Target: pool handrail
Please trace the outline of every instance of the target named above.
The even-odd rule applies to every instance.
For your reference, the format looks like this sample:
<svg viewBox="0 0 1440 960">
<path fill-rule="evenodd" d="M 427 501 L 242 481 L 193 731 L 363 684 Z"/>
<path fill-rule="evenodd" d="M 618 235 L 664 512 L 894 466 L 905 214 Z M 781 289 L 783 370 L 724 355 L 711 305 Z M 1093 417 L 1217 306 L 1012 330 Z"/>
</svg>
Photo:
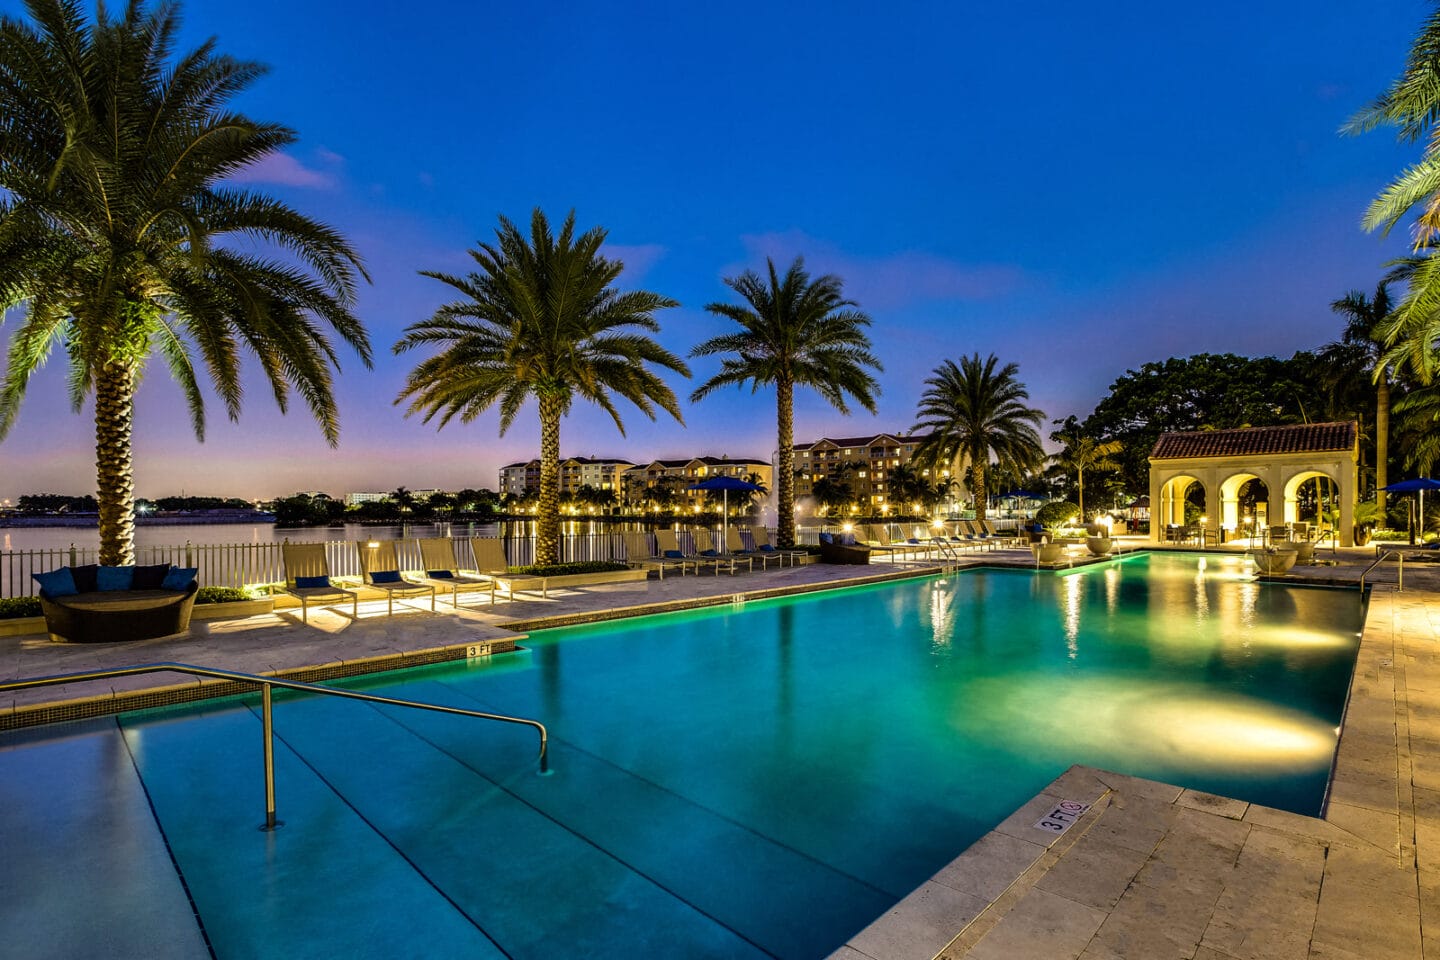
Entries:
<svg viewBox="0 0 1440 960">
<path fill-rule="evenodd" d="M 174 662 L 157 662 L 126 667 L 47 676 L 0 682 L 0 692 L 158 672 L 175 672 L 193 676 L 220 679 L 259 686 L 262 694 L 262 719 L 266 809 L 266 819 L 261 830 L 273 830 L 282 823 L 276 819 L 273 740 L 272 688 L 276 687 L 363 701 L 479 718 L 534 727 L 540 738 L 538 762 L 540 775 L 548 774 L 548 733 L 545 725 L 535 720 L 441 705 L 386 697 L 304 682 Z"/>
<path fill-rule="evenodd" d="M 1396 558 L 1398 563 L 1397 572 L 1397 592 L 1403 592 L 1403 573 L 1404 553 L 1399 550 L 1391 550 L 1382 552 L 1378 551 L 1379 555 L 1361 573 L 1359 580 L 1359 587 L 1363 593 L 1365 586 L 1365 578 L 1374 568 L 1386 560 L 1392 558 Z"/>
</svg>

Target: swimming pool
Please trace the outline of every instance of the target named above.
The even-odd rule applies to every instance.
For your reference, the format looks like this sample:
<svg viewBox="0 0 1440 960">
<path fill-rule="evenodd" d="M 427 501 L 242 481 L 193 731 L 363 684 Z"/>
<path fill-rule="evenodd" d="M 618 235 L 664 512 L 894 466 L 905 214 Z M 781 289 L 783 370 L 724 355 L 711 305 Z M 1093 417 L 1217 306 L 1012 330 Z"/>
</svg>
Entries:
<svg viewBox="0 0 1440 960">
<path fill-rule="evenodd" d="M 534 775 L 532 737 L 499 725 L 332 700 L 288 699 L 276 708 L 280 832 L 258 833 L 258 717 L 230 703 L 122 716 L 126 756 L 92 761 L 118 770 L 132 761 L 216 956 L 824 957 L 1073 763 L 1086 763 L 1311 814 L 1319 813 L 1363 616 L 1356 592 L 1253 584 L 1239 559 L 1154 553 L 1062 574 L 988 570 L 533 634 L 526 651 L 479 662 L 384 675 L 356 685 L 411 699 L 538 717 L 551 726 L 553 776 Z"/>
</svg>

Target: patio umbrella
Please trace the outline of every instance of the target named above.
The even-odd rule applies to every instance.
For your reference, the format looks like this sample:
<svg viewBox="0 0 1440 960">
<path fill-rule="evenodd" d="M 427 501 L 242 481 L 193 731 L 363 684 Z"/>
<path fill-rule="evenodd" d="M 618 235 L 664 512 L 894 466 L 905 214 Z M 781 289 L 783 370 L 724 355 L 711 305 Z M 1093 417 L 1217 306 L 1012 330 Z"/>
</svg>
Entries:
<svg viewBox="0 0 1440 960">
<path fill-rule="evenodd" d="M 759 485 L 734 477 L 719 475 L 688 487 L 687 490 L 721 491 L 724 505 L 722 513 L 722 545 L 728 540 L 728 495 L 729 491 L 746 492 L 753 492 L 761 489 Z"/>
<path fill-rule="evenodd" d="M 1388 492 L 1416 492 L 1419 496 L 1419 520 L 1420 534 L 1423 542 L 1424 521 L 1423 508 L 1423 495 L 1426 490 L 1440 490 L 1440 480 L 1428 478 L 1417 478 L 1387 485 L 1384 489 Z"/>
</svg>

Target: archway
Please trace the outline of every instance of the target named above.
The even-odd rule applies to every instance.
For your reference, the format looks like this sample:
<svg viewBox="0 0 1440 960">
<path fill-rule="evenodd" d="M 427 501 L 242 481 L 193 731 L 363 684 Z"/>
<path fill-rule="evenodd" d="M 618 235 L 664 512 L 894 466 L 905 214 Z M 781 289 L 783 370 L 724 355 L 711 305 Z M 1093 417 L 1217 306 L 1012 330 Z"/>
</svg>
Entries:
<svg viewBox="0 0 1440 960">
<path fill-rule="evenodd" d="M 1247 471 L 1231 475 L 1220 484 L 1220 511 L 1219 526 L 1225 531 L 1224 539 L 1252 539 L 1263 534 L 1268 518 L 1269 487 L 1265 480 L 1255 473 Z"/>
<path fill-rule="evenodd" d="M 1284 489 L 1284 513 L 1283 520 L 1286 524 L 1309 523 L 1321 529 L 1330 527 L 1343 511 L 1337 479 L 1324 471 L 1307 470 L 1296 473 L 1287 480 Z"/>
<path fill-rule="evenodd" d="M 1203 482 L 1198 477 L 1182 474 L 1169 479 L 1161 486 L 1158 498 L 1158 511 L 1154 505 L 1156 501 L 1152 499 L 1151 522 L 1153 531 L 1157 533 L 1170 526 L 1184 526 L 1186 522 L 1186 503 L 1192 503 L 1203 513 L 1207 505 L 1206 490 Z"/>
</svg>

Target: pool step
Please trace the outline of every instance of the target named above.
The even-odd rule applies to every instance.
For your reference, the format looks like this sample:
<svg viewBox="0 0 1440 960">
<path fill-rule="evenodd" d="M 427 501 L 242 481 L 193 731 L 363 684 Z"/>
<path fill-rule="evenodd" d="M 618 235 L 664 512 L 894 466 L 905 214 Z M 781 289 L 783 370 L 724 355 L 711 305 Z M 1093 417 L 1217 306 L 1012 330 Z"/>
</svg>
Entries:
<svg viewBox="0 0 1440 960">
<path fill-rule="evenodd" d="M 154 818 L 130 755 L 114 719 L 77 722 L 63 736 L 12 736 L 0 751 L 0 806 L 5 821 L 0 843 L 0 957 L 65 960 L 102 954 L 113 960 L 187 960 L 211 957 Z"/>
<path fill-rule="evenodd" d="M 260 721 L 250 710 L 232 708 L 207 711 L 185 710 L 161 719 L 124 719 L 123 725 L 155 809 L 218 957 L 328 958 L 346 956 L 502 958 L 503 954 L 312 770 L 280 741 L 276 745 L 277 808 L 284 826 L 272 832 L 262 831 L 263 793 Z M 277 717 L 291 711 L 295 703 L 277 707 Z"/>
</svg>

